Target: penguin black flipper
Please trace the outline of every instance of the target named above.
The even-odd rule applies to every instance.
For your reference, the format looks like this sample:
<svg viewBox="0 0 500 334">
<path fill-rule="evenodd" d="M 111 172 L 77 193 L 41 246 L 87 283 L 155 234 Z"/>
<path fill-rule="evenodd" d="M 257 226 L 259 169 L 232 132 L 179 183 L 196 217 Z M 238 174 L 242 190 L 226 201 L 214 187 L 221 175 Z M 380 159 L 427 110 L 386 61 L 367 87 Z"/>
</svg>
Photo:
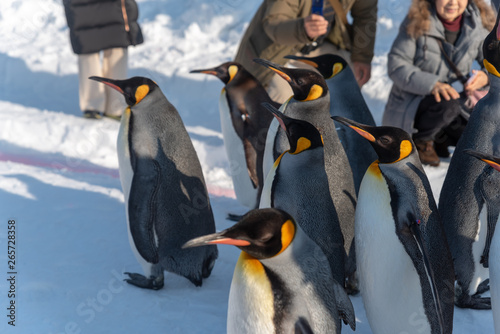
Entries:
<svg viewBox="0 0 500 334">
<path fill-rule="evenodd" d="M 154 229 L 155 213 L 149 204 L 155 202 L 161 178 L 160 167 L 156 161 L 148 159 L 139 159 L 132 163 L 134 171 L 129 199 L 129 203 L 128 210 L 131 234 L 135 245 L 139 253 L 147 262 L 155 264 L 159 261 L 158 249 L 155 240 Z M 146 188 L 145 184 L 149 185 Z"/>
<path fill-rule="evenodd" d="M 481 184 L 480 187 L 481 194 L 483 197 L 487 207 L 487 231 L 485 247 L 482 254 L 480 262 L 485 268 L 489 268 L 489 252 L 492 239 L 500 213 L 500 193 L 497 188 L 495 179 L 498 177 L 497 172 L 491 167 L 487 165 L 479 180 Z"/>
<path fill-rule="evenodd" d="M 251 180 L 254 188 L 257 188 L 259 183 L 259 178 L 257 169 L 257 165 L 254 163 L 257 159 L 257 152 L 253 147 L 252 143 L 246 138 L 243 139 L 243 144 L 245 152 L 245 157 L 247 164 L 246 163 L 248 173 Z"/>
<path fill-rule="evenodd" d="M 344 287 L 340 285 L 337 281 L 334 280 L 333 289 L 335 294 L 336 300 L 336 304 L 338 311 L 340 317 L 345 324 L 350 326 L 354 332 L 356 328 L 356 321 L 355 312 L 352 303 L 350 299 L 345 291 Z"/>
</svg>

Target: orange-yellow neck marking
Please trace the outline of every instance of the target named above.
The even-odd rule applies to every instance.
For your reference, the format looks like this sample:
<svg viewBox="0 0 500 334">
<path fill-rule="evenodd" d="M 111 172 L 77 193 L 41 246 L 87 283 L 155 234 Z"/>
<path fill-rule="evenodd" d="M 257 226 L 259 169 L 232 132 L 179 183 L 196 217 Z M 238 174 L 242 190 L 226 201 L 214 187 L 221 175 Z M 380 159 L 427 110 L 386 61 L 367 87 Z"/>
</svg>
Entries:
<svg viewBox="0 0 500 334">
<path fill-rule="evenodd" d="M 136 103 L 134 104 L 138 104 L 149 92 L 149 86 L 145 84 L 140 86 L 136 89 L 135 95 Z"/>
<path fill-rule="evenodd" d="M 314 84 L 310 89 L 309 93 L 305 100 L 303 101 L 309 101 L 318 99 L 323 93 L 323 88 L 320 86 L 316 84 Z"/>
<path fill-rule="evenodd" d="M 498 77 L 500 77 L 500 74 L 496 68 L 489 62 L 485 59 L 484 58 L 483 63 L 488 72 Z"/>
</svg>

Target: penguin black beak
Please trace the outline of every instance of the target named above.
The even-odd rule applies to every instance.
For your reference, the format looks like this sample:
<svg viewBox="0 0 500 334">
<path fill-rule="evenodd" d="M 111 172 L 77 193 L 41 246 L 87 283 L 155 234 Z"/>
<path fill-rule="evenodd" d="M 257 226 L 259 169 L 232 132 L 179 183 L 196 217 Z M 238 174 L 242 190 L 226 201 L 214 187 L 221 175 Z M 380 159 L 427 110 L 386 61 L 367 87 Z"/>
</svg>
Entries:
<svg viewBox="0 0 500 334">
<path fill-rule="evenodd" d="M 201 73 L 208 74 L 212 75 L 217 76 L 217 72 L 214 67 L 209 69 L 202 69 L 192 70 L 188 73 Z"/>
<path fill-rule="evenodd" d="M 296 60 L 311 66 L 314 68 L 318 68 L 319 66 L 317 62 L 315 62 L 314 58 L 310 58 L 299 56 L 291 55 L 287 55 L 283 57 L 286 59 L 289 59 Z"/>
<path fill-rule="evenodd" d="M 463 151 L 465 152 L 464 153 L 468 154 L 486 163 L 498 171 L 500 171 L 500 158 L 496 157 L 492 155 L 483 153 L 476 151 L 468 149 Z"/>
<path fill-rule="evenodd" d="M 181 247 L 182 249 L 202 246 L 216 244 L 224 244 L 238 246 L 248 246 L 251 244 L 249 241 L 238 239 L 228 238 L 223 235 L 225 231 L 221 231 L 223 232 L 211 234 L 192 239 L 187 242 Z"/>
<path fill-rule="evenodd" d="M 375 137 L 370 133 L 368 129 L 372 127 L 362 124 L 361 124 L 346 118 L 338 116 L 332 116 L 331 118 L 336 121 L 347 126 L 348 126 L 354 130 L 363 137 L 371 142 L 375 142 Z"/>
<path fill-rule="evenodd" d="M 268 68 L 274 71 L 275 72 L 288 82 L 292 84 L 292 79 L 286 72 L 286 68 L 274 63 L 264 59 L 257 58 L 253 61 Z"/>
<path fill-rule="evenodd" d="M 288 117 L 281 112 L 272 105 L 269 103 L 265 102 L 261 104 L 269 111 L 273 114 L 273 115 L 278 121 L 282 129 L 286 132 L 287 132 L 287 127 L 285 123 L 286 120 L 288 120 Z"/>
<path fill-rule="evenodd" d="M 88 78 L 95 81 L 101 82 L 112 88 L 116 90 L 122 94 L 125 94 L 123 89 L 119 86 L 119 84 L 116 80 L 100 77 L 96 76 L 92 76 Z"/>
</svg>

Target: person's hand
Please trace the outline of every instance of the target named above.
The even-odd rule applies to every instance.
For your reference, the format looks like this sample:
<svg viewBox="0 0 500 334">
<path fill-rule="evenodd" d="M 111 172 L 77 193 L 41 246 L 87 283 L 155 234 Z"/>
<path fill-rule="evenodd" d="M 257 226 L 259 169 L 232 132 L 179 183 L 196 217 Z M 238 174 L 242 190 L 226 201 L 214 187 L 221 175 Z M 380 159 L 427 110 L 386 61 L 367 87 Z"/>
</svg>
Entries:
<svg viewBox="0 0 500 334">
<path fill-rule="evenodd" d="M 322 35 L 327 34 L 328 22 L 322 15 L 312 14 L 304 18 L 304 28 L 307 35 L 309 39 L 313 40 Z"/>
<path fill-rule="evenodd" d="M 472 70 L 472 75 L 470 79 L 468 80 L 464 86 L 464 89 L 468 92 L 481 88 L 488 84 L 488 78 L 487 74 L 482 71 L 478 70 Z"/>
<path fill-rule="evenodd" d="M 460 97 L 459 93 L 450 85 L 446 83 L 438 82 L 437 82 L 431 92 L 434 96 L 437 103 L 441 102 L 441 95 L 445 100 L 449 101 L 451 99 L 456 99 Z"/>
<path fill-rule="evenodd" d="M 364 63 L 360 62 L 353 62 L 353 72 L 356 80 L 359 86 L 360 87 L 361 87 L 367 82 L 368 82 L 371 76 L 371 65 L 369 64 Z"/>
</svg>

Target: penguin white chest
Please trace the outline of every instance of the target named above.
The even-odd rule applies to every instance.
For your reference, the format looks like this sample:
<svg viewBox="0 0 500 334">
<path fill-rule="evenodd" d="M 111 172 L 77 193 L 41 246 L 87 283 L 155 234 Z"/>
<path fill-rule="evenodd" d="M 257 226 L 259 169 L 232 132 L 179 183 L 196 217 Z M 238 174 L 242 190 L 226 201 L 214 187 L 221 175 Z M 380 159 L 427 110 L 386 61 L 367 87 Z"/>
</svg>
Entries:
<svg viewBox="0 0 500 334">
<path fill-rule="evenodd" d="M 398 333 L 430 333 L 430 325 L 424 312 L 422 295 L 419 277 L 411 259 L 405 250 L 397 235 L 391 207 L 391 198 L 387 184 L 377 166 L 371 165 L 361 183 L 355 217 L 355 231 L 357 266 L 361 292 L 367 315 L 372 330 L 375 334 Z"/>
<path fill-rule="evenodd" d="M 230 171 L 233 182 L 234 190 L 237 198 L 240 203 L 250 208 L 254 208 L 257 204 L 257 194 L 258 192 L 257 185 L 254 187 L 253 183 L 249 176 L 244 146 L 233 125 L 231 118 L 231 114 L 227 100 L 225 91 L 224 89 L 220 96 L 219 104 L 220 118 L 225 147 L 230 166 Z"/>
<path fill-rule="evenodd" d="M 128 237 L 130 246 L 137 260 L 140 264 L 147 278 L 151 275 L 152 265 L 146 261 L 144 259 L 140 254 L 133 240 L 130 227 L 130 222 L 128 214 L 129 199 L 132 182 L 134 174 L 132 168 L 129 141 L 129 128 L 131 113 L 130 107 L 128 107 L 121 118 L 121 122 L 118 135 L 117 144 L 117 150 L 119 165 L 119 171 L 120 179 L 124 196 L 126 213 Z"/>
<path fill-rule="evenodd" d="M 490 282 L 491 300 L 493 316 L 494 320 L 495 332 L 496 334 L 500 334 L 500 218 L 496 224 L 495 230 L 490 247 L 489 259 L 490 275 Z"/>
<path fill-rule="evenodd" d="M 472 252 L 474 267 L 474 271 L 473 276 L 471 282 L 469 286 L 469 293 L 474 294 L 477 290 L 478 286 L 484 281 L 490 277 L 490 269 L 486 268 L 480 263 L 486 244 L 488 226 L 487 222 L 488 210 L 485 203 L 480 211 L 476 234 L 474 241 L 472 245 Z M 491 254 L 490 255 L 490 259 L 492 259 Z"/>
<path fill-rule="evenodd" d="M 250 257 L 246 253 L 242 252 L 238 261 L 234 272 L 230 290 L 228 305 L 227 332 L 229 334 L 274 333 L 275 328 L 273 320 L 274 314 L 274 299 L 270 282 L 267 278 L 263 265 L 257 260 Z"/>
</svg>

